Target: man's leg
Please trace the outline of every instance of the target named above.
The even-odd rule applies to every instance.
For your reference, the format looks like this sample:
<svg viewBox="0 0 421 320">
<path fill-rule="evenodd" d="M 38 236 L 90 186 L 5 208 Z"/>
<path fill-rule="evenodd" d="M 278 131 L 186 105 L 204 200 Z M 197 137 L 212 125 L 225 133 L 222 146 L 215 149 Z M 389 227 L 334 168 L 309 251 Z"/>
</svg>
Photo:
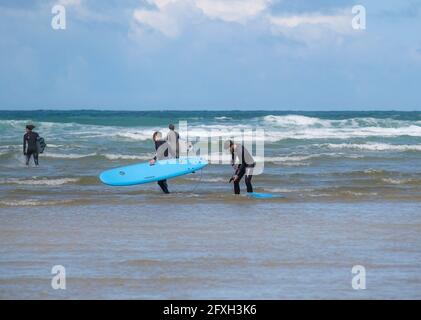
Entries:
<svg viewBox="0 0 421 320">
<path fill-rule="evenodd" d="M 246 170 L 245 181 L 248 193 L 253 193 L 253 188 L 251 182 L 253 174 L 253 168 L 247 168 Z"/>
<path fill-rule="evenodd" d="M 158 181 L 158 184 L 162 190 L 165 194 L 169 194 L 168 186 L 166 180 L 162 180 Z"/>
<path fill-rule="evenodd" d="M 38 154 L 38 153 L 34 153 L 33 155 L 34 159 L 34 162 L 37 167 L 39 165 Z"/>
<path fill-rule="evenodd" d="M 29 163 L 31 156 L 32 153 L 29 151 L 27 151 L 26 156 L 26 166 L 29 166 Z"/>
<path fill-rule="evenodd" d="M 234 193 L 236 194 L 240 194 L 240 182 L 245 173 L 245 170 L 243 170 L 239 171 L 236 175 L 237 175 L 237 179 L 238 180 L 234 181 Z"/>
</svg>

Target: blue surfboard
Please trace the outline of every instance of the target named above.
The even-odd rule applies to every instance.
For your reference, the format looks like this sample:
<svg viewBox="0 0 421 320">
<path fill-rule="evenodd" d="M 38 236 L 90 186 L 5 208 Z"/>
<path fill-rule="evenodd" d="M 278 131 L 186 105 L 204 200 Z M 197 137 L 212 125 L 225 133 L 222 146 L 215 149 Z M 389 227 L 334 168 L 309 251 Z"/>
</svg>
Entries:
<svg viewBox="0 0 421 320">
<path fill-rule="evenodd" d="M 192 173 L 203 168 L 208 165 L 208 162 L 202 158 L 198 157 L 184 157 L 179 159 L 169 159 L 156 161 L 154 165 L 150 165 L 149 162 L 121 167 L 105 171 L 100 174 L 100 180 L 105 184 L 112 186 L 128 186 L 155 182 L 161 180 L 174 178 L 180 176 Z"/>
</svg>

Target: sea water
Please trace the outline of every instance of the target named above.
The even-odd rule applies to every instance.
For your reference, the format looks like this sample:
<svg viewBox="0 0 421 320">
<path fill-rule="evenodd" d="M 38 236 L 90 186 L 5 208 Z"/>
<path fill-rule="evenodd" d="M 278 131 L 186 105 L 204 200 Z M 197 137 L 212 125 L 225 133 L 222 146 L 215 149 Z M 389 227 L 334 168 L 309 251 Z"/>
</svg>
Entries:
<svg viewBox="0 0 421 320">
<path fill-rule="evenodd" d="M 131 112 L 103 111 L 0 111 L 0 298 L 324 298 L 420 298 L 421 286 L 421 112 L 330 112 L 220 111 L 210 112 L 188 111 Z M 228 181 L 232 174 L 231 166 L 211 163 L 204 171 L 169 181 L 170 196 L 163 196 L 156 184 L 119 188 L 103 186 L 98 179 L 98 174 L 107 168 L 147 161 L 153 157 L 154 149 L 151 136 L 158 129 L 166 135 L 168 124 L 187 120 L 190 138 L 205 136 L 214 129 L 227 133 L 224 139 L 234 132 L 261 129 L 265 130 L 265 149 L 263 174 L 253 177 L 255 192 L 280 194 L 284 197 L 266 200 L 234 196 Z M 22 141 L 25 125 L 30 122 L 36 125 L 36 130 L 47 142 L 46 152 L 40 156 L 40 167 L 25 167 L 22 151 Z M 67 289 L 59 292 L 50 288 L 52 265 L 66 266 Z M 351 287 L 353 265 L 366 266 L 367 289 L 358 291 Z M 208 154 L 208 159 L 218 158 L 222 154 Z"/>
</svg>

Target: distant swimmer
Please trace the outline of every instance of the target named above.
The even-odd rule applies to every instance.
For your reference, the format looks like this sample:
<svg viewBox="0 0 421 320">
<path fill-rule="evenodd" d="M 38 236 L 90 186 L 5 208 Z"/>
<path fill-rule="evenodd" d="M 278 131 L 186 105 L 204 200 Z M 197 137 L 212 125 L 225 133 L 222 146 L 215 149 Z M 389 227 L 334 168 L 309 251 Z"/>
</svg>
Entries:
<svg viewBox="0 0 421 320">
<path fill-rule="evenodd" d="M 162 160 L 168 158 L 168 145 L 167 141 L 163 140 L 161 132 L 158 131 L 153 134 L 153 139 L 155 146 L 156 153 L 153 159 L 150 160 L 150 165 L 154 165 L 157 159 L 158 160 Z M 168 189 L 167 180 L 161 180 L 157 182 L 160 187 L 165 194 L 169 194 L 170 193 Z"/>
<path fill-rule="evenodd" d="M 180 137 L 178 132 L 176 130 L 175 132 L 175 127 L 172 123 L 169 126 L 170 131 L 167 135 L 166 141 L 168 142 L 168 146 L 169 156 L 171 158 L 179 158 L 180 150 L 179 141 Z"/>
<path fill-rule="evenodd" d="M 39 138 L 40 140 L 39 134 L 33 131 L 35 127 L 34 125 L 30 124 L 26 126 L 26 132 L 23 138 L 23 153 L 26 157 L 26 164 L 28 167 L 31 156 L 33 157 L 35 165 L 38 166 L 39 164 L 39 159 L 38 159 L 40 151 L 39 148 Z"/>
<path fill-rule="evenodd" d="M 234 194 L 240 194 L 240 187 L 239 182 L 245 174 L 245 182 L 247 189 L 247 193 L 253 193 L 253 188 L 251 182 L 253 174 L 253 169 L 256 164 L 251 154 L 243 145 L 234 143 L 232 140 L 229 140 L 224 142 L 224 149 L 229 151 L 231 155 L 231 164 L 234 168 L 235 172 L 229 182 L 234 182 Z"/>
</svg>

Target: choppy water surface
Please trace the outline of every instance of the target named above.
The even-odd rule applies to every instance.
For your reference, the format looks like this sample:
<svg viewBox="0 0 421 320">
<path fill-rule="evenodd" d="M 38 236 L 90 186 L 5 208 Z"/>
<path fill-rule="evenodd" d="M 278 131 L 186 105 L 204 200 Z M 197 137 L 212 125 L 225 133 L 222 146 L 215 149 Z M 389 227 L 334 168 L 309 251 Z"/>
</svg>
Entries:
<svg viewBox="0 0 421 320">
<path fill-rule="evenodd" d="M 161 196 L 155 185 L 123 189 L 115 189 L 102 186 L 97 179 L 99 171 L 112 167 L 144 161 L 152 158 L 153 150 L 151 136 L 155 130 L 161 130 L 165 134 L 168 123 L 184 120 L 189 123 L 189 138 L 204 137 L 208 132 L 218 130 L 223 137 L 258 128 L 265 130 L 265 155 L 256 159 L 265 163 L 265 173 L 254 178 L 256 188 L 261 191 L 283 193 L 291 201 L 365 200 L 370 199 L 419 200 L 421 195 L 421 112 L 317 112 L 300 113 L 274 112 L 125 112 L 81 111 L 56 112 L 52 111 L 10 112 L 2 111 L 0 115 L 0 190 L 5 196 L 0 201 L 0 206 L 25 206 L 48 205 L 60 203 L 67 205 L 103 201 L 137 201 Z M 230 186 L 226 183 L 232 171 L 229 166 L 211 165 L 202 173 L 177 179 L 171 183 L 171 190 L 185 194 L 196 194 L 206 200 L 231 200 L 224 196 L 230 192 Z M 41 158 L 42 168 L 25 168 L 21 151 L 23 128 L 27 122 L 36 123 L 38 132 L 47 140 L 48 148 Z M 207 155 L 210 160 L 219 158 L 218 152 Z"/>
<path fill-rule="evenodd" d="M 159 112 L 47 111 L 13 112 L 0 111 L 0 298 L 327 298 L 420 298 L 421 286 L 421 204 L 421 112 Z M 279 193 L 286 197 L 268 201 L 233 196 L 228 180 L 232 172 L 230 166 L 211 164 L 203 172 L 170 180 L 171 195 L 163 197 L 156 184 L 114 189 L 100 184 L 98 174 L 107 168 L 150 160 L 153 154 L 151 135 L 156 129 L 166 133 L 168 123 L 176 123 L 180 120 L 188 120 L 190 140 L 218 130 L 224 138 L 251 129 L 265 129 L 265 155 L 256 159 L 265 164 L 265 172 L 253 179 L 256 191 Z M 25 124 L 33 122 L 48 144 L 39 168 L 25 168 L 21 145 Z M 56 264 L 68 266 L 68 290 L 58 293 L 49 286 L 51 266 Z M 366 265 L 368 272 L 368 290 L 361 292 L 350 289 L 351 267 L 356 264 Z M 210 160 L 220 157 L 218 152 L 207 155 Z"/>
</svg>

